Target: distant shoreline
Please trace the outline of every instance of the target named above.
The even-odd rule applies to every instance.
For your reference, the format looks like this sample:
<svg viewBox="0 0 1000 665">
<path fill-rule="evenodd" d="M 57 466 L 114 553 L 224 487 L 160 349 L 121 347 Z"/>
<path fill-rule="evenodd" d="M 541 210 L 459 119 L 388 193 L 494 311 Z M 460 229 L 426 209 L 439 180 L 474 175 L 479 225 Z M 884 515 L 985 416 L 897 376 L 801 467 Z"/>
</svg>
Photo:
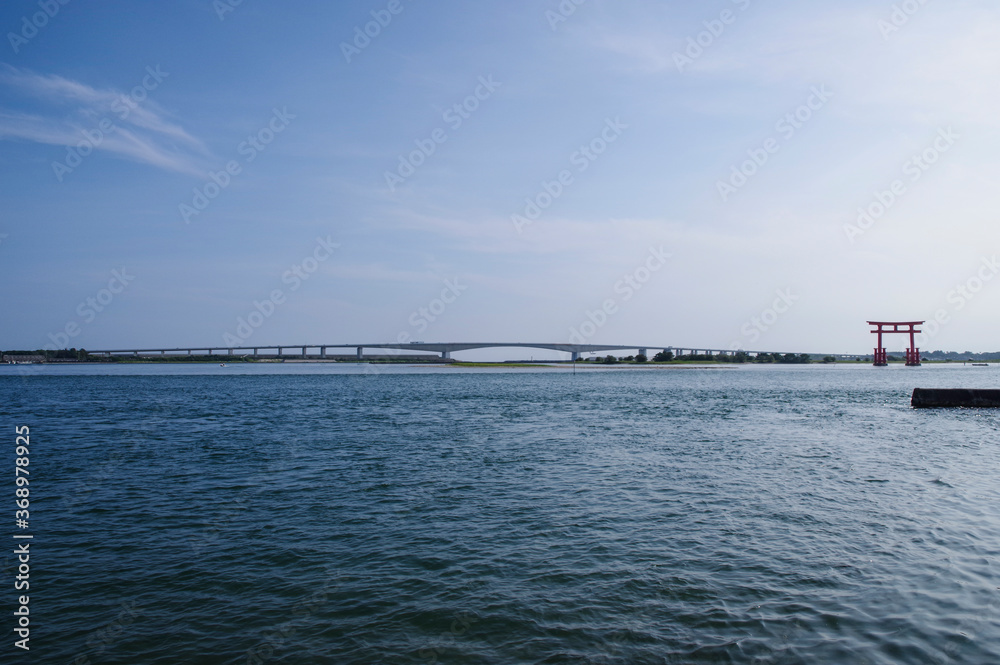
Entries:
<svg viewBox="0 0 1000 665">
<path fill-rule="evenodd" d="M 126 365 L 249 365 L 295 364 L 380 365 L 389 366 L 479 368 L 555 368 L 563 366 L 570 367 L 607 369 L 629 367 L 642 367 L 668 369 L 699 368 L 730 368 L 749 366 L 871 366 L 871 361 L 849 361 L 797 363 L 775 363 L 708 361 L 685 361 L 651 362 L 620 361 L 613 363 L 589 361 L 575 362 L 563 360 L 461 361 L 442 362 L 440 358 L 425 361 L 413 360 L 384 360 L 380 359 L 362 360 L 302 359 L 298 358 L 253 360 L 237 358 L 211 359 L 175 359 L 163 360 L 151 358 L 139 359 L 119 359 L 99 361 L 53 360 L 38 362 L 3 362 L 0 366 L 75 366 L 79 365 L 100 366 Z M 921 363 L 925 365 L 1000 365 L 1000 361 L 955 361 L 929 360 Z M 906 364 L 900 361 L 888 363 L 890 366 Z"/>
</svg>

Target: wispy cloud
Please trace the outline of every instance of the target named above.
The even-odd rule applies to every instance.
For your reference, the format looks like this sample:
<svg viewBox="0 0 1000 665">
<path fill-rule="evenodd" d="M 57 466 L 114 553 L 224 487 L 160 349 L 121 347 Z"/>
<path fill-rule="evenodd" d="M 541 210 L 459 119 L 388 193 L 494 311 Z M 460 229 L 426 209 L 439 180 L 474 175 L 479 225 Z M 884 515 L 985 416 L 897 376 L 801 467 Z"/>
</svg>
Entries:
<svg viewBox="0 0 1000 665">
<path fill-rule="evenodd" d="M 192 136 L 179 125 L 169 120 L 169 114 L 147 96 L 168 74 L 146 75 L 134 90 L 142 89 L 142 94 L 111 89 L 101 89 L 55 75 L 45 75 L 5 65 L 0 65 L 0 88 L 6 89 L 7 108 L 0 107 L 0 140 L 17 140 L 59 146 L 77 146 L 82 142 L 90 144 L 93 149 L 167 170 L 201 175 L 204 171 L 203 161 L 209 152 L 201 141 Z M 10 105 L 17 100 L 30 110 L 10 110 Z"/>
<path fill-rule="evenodd" d="M 582 47 L 613 54 L 617 68 L 638 76 L 659 76 L 699 85 L 699 92 L 711 92 L 723 86 L 728 94 L 736 86 L 770 95 L 791 85 L 806 86 L 821 81 L 839 90 L 838 112 L 867 123 L 874 117 L 898 122 L 901 114 L 919 124 L 936 114 L 957 123 L 996 124 L 996 86 L 983 85 L 1000 64 L 1000 56 L 994 46 L 1000 33 L 1000 9 L 980 11 L 974 23 L 970 23 L 968 6 L 931 3 L 887 40 L 878 26 L 889 18 L 893 5 L 889 2 L 874 8 L 868 3 L 786 6 L 778 10 L 754 3 L 746 13 L 735 12 L 737 21 L 693 52 L 703 52 L 679 71 L 673 55 L 689 56 L 688 42 L 708 30 L 701 20 L 714 20 L 719 13 L 702 9 L 700 17 L 677 24 L 668 20 L 648 20 L 639 30 L 629 26 L 597 27 L 571 34 Z M 705 105 L 705 95 L 700 95 L 688 105 Z"/>
</svg>

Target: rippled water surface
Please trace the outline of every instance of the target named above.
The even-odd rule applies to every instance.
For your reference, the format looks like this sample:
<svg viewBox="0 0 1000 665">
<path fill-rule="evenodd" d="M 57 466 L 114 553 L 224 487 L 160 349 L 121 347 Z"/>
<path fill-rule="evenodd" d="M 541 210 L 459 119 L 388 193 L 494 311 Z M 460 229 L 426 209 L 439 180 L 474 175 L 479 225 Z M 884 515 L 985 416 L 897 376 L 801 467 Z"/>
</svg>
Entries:
<svg viewBox="0 0 1000 665">
<path fill-rule="evenodd" d="M 1000 369 L 963 367 L 885 368 L 839 366 L 633 369 L 445 369 L 283 364 L 266 366 L 155 366 L 0 368 L 0 408 L 11 466 L 14 424 L 32 427 L 32 660 L 43 663 L 1000 663 L 1000 411 L 910 409 L 912 387 L 999 387 Z"/>
</svg>

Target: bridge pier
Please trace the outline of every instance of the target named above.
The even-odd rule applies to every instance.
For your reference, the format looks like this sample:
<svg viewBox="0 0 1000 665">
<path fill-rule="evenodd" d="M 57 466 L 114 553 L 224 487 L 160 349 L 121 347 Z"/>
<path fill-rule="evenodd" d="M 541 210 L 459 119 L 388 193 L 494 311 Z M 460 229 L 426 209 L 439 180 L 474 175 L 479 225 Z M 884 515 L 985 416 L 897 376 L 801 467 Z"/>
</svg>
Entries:
<svg viewBox="0 0 1000 665">
<path fill-rule="evenodd" d="M 573 352 L 572 353 L 572 361 L 576 363 L 579 359 L 580 353 L 575 351 Z"/>
<path fill-rule="evenodd" d="M 327 347 L 323 346 L 321 347 L 320 348 L 320 356 L 325 359 L 327 356 Z"/>
<path fill-rule="evenodd" d="M 640 349 L 639 350 L 639 354 L 647 357 L 648 359 L 648 349 L 642 348 Z"/>
<path fill-rule="evenodd" d="M 449 351 L 443 351 L 441 354 L 441 358 L 444 359 L 451 359 L 451 352 Z"/>
<path fill-rule="evenodd" d="M 253 356 L 256 358 L 258 355 L 258 350 L 259 349 L 255 348 L 253 350 Z"/>
<path fill-rule="evenodd" d="M 301 355 L 304 357 L 306 357 L 307 353 L 307 347 L 303 346 Z"/>
<path fill-rule="evenodd" d="M 277 346 L 277 356 L 280 358 L 282 354 L 283 350 L 283 347 L 279 346 L 278 348 Z"/>
<path fill-rule="evenodd" d="M 356 350 L 357 358 L 358 362 L 359 361 L 363 360 L 363 347 L 358 346 Z"/>
</svg>

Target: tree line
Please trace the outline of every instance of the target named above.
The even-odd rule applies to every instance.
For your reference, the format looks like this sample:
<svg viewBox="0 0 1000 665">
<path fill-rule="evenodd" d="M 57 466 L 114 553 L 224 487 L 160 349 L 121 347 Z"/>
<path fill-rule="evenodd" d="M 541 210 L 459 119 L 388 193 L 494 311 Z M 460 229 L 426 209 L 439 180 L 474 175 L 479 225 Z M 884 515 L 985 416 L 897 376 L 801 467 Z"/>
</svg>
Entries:
<svg viewBox="0 0 1000 665">
<path fill-rule="evenodd" d="M 755 356 L 742 351 L 731 354 L 720 353 L 715 355 L 709 354 L 688 354 L 675 356 L 672 351 L 661 351 L 653 355 L 652 363 L 664 363 L 678 361 L 704 362 L 747 363 L 807 364 L 812 362 L 810 354 L 796 354 L 762 353 Z M 595 361 L 604 364 L 615 364 L 621 362 L 630 362 L 641 363 L 650 362 L 646 355 L 640 354 L 617 358 L 611 354 Z M 826 357 L 823 362 L 832 362 L 837 359 L 831 357 Z"/>
</svg>

